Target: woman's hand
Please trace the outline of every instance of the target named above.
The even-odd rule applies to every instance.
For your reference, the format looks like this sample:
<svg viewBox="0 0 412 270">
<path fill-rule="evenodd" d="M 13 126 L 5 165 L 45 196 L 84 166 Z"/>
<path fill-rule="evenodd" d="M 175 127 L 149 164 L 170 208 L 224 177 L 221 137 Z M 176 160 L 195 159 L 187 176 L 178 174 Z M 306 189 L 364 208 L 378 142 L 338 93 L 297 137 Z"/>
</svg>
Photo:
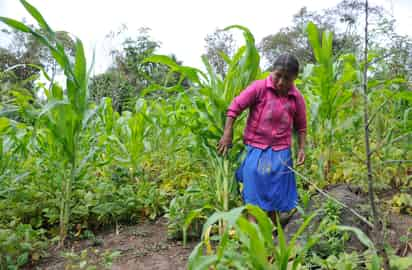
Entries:
<svg viewBox="0 0 412 270">
<path fill-rule="evenodd" d="M 304 148 L 305 150 L 306 135 L 306 131 L 301 131 L 299 132 L 298 133 L 298 147 L 297 164 L 295 165 L 299 166 L 304 164 L 305 160 L 305 153 Z"/>
<path fill-rule="evenodd" d="M 232 134 L 230 134 L 224 133 L 224 134 L 218 143 L 217 148 L 218 154 L 222 155 L 226 155 L 228 151 L 232 146 Z"/>
<path fill-rule="evenodd" d="M 305 154 L 304 149 L 299 149 L 298 152 L 297 162 L 297 166 L 303 165 L 305 161 Z"/>
<path fill-rule="evenodd" d="M 227 117 L 222 138 L 219 141 L 217 145 L 217 150 L 219 155 L 226 155 L 228 151 L 232 146 L 233 134 L 233 126 L 235 119 L 231 117 Z"/>
</svg>

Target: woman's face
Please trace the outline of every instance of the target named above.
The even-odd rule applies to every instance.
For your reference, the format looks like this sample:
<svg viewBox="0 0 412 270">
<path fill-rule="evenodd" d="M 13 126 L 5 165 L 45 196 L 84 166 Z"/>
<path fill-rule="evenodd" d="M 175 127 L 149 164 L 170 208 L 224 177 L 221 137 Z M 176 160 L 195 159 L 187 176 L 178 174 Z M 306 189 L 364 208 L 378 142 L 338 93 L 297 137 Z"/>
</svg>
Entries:
<svg viewBox="0 0 412 270">
<path fill-rule="evenodd" d="M 284 69 L 275 69 L 272 73 L 272 79 L 275 89 L 279 89 L 278 90 L 287 92 L 292 86 L 296 77 L 296 75 L 288 72 Z"/>
</svg>

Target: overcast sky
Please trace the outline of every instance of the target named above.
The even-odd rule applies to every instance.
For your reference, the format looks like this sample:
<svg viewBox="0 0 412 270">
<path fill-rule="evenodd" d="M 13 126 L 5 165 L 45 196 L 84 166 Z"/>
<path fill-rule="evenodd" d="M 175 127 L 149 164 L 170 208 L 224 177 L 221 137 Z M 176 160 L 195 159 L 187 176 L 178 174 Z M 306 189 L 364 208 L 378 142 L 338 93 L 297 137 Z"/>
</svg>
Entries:
<svg viewBox="0 0 412 270">
<path fill-rule="evenodd" d="M 126 25 L 130 34 L 137 33 L 137 29 L 144 26 L 152 29 L 151 34 L 155 40 L 162 42 L 162 48 L 160 52 L 166 54 L 173 53 L 187 65 L 201 67 L 200 55 L 204 52 L 205 36 L 218 28 L 222 28 L 234 24 L 240 24 L 249 28 L 255 36 L 257 43 L 264 36 L 275 33 L 282 27 L 290 25 L 293 16 L 301 7 L 306 5 L 311 11 L 335 6 L 340 0 L 289 0 L 285 1 L 275 0 L 210 0 L 206 1 L 194 0 L 118 0 L 114 1 L 102 0 L 33 0 L 28 1 L 38 8 L 54 30 L 65 30 L 74 34 L 82 39 L 88 52 L 89 59 L 94 47 L 96 51 L 95 72 L 99 73 L 105 69 L 110 62 L 109 51 L 115 46 L 105 36 L 112 30 L 118 30 L 122 24 Z M 397 29 L 399 33 L 412 35 L 412 0 L 370 0 L 371 3 L 382 5 L 390 11 L 398 21 Z M 18 19 L 30 17 L 17 0 L 0 0 L 0 15 Z"/>
</svg>

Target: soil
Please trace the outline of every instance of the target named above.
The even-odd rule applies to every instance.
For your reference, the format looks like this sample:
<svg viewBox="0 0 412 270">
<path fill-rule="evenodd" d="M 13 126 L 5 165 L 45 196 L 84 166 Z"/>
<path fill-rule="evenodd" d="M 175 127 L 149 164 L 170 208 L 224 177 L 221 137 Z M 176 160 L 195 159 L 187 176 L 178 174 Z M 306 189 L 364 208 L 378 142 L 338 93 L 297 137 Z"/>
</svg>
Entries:
<svg viewBox="0 0 412 270">
<path fill-rule="evenodd" d="M 382 216 L 386 226 L 385 233 L 385 239 L 394 249 L 399 256 L 412 256 L 412 216 L 405 214 L 399 214 L 391 212 L 387 207 L 380 207 L 384 212 L 379 214 Z M 363 216 L 367 218 L 370 212 L 371 212 L 368 199 L 365 194 L 360 194 L 353 187 L 343 184 L 338 184 L 327 187 L 326 192 L 347 206 L 355 210 Z M 342 225 L 357 227 L 367 234 L 372 240 L 373 232 L 371 228 L 345 208 L 343 208 L 340 218 Z M 297 230 L 301 223 L 300 215 L 297 212 L 291 219 L 285 231 L 288 236 L 293 235 Z M 351 235 L 350 240 L 345 244 L 348 252 L 353 250 L 362 252 L 365 248 L 355 236 Z M 323 196 L 318 194 L 312 197 L 309 212 L 316 211 L 327 199 Z M 314 220 L 308 230 L 315 229 L 322 216 Z M 407 242 L 401 242 L 402 237 L 409 239 Z M 391 198 L 382 198 L 382 201 L 387 201 Z"/>
<path fill-rule="evenodd" d="M 183 246 L 182 242 L 171 240 L 167 238 L 167 229 L 166 220 L 162 218 L 154 222 L 145 221 L 143 223 L 131 226 L 121 226 L 117 235 L 114 229 L 110 231 L 100 233 L 96 236 L 96 240 L 86 240 L 70 243 L 70 247 L 63 251 L 65 253 L 72 251 L 79 255 L 82 250 L 88 249 L 87 266 L 96 266 L 97 269 L 132 270 L 144 269 L 151 270 L 175 270 L 186 269 L 187 260 L 196 243 L 192 241 Z M 28 266 L 26 269 L 43 269 L 47 270 L 68 269 L 79 269 L 80 260 L 63 258 L 62 251 L 51 250 L 49 252 L 50 256 L 41 260 L 35 265 Z M 107 253 L 116 251 L 120 252 L 119 257 L 115 258 L 112 265 L 106 268 L 103 266 L 104 254 L 105 250 Z M 95 250 L 99 251 L 97 256 Z"/>
<path fill-rule="evenodd" d="M 85 259 L 63 257 L 61 250 L 57 251 L 52 248 L 49 252 L 50 256 L 41 260 L 34 265 L 28 266 L 24 269 L 44 269 L 48 270 L 63 269 L 80 269 L 81 261 L 87 261 L 87 266 L 97 266 L 93 269 L 135 270 L 134 269 L 162 270 L 187 269 L 186 265 L 190 254 L 197 242 L 196 240 L 190 242 L 184 247 L 181 241 L 167 239 L 167 221 L 164 217 L 155 222 L 145 221 L 139 224 L 131 226 L 121 226 L 116 234 L 114 229 L 97 234 L 95 240 L 85 240 L 68 243 L 69 248 L 62 251 L 66 253 L 72 251 L 78 255 L 85 250 L 89 251 Z M 412 256 L 412 241 L 403 244 L 400 240 L 402 236 L 412 239 L 412 216 L 390 213 L 385 215 L 387 230 L 386 238 L 399 256 Z M 367 199 L 353 191 L 350 187 L 342 184 L 328 188 L 328 193 L 366 217 L 369 211 Z M 358 227 L 371 237 L 372 232 L 368 226 L 351 214 L 348 210 L 344 209 L 341 216 L 342 224 Z M 285 230 L 288 238 L 295 233 L 301 222 L 298 212 L 292 218 Z M 116 252 L 120 253 L 111 266 L 105 268 L 102 263 L 105 257 L 104 252 Z M 360 251 L 365 249 L 355 236 L 351 238 L 347 244 L 350 250 L 356 250 Z M 310 207 L 312 211 L 325 201 L 325 197 L 317 195 L 311 201 L 316 203 Z M 317 221 L 313 221 L 315 227 Z"/>
</svg>

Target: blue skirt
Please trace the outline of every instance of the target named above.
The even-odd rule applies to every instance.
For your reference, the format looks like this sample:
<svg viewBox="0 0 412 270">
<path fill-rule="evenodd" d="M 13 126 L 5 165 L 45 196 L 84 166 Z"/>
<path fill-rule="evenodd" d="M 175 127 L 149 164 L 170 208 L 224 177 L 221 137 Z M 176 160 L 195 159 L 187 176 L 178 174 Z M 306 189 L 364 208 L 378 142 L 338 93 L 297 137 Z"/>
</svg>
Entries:
<svg viewBox="0 0 412 270">
<path fill-rule="evenodd" d="M 298 197 L 294 172 L 288 168 L 293 166 L 290 148 L 278 151 L 273 151 L 270 147 L 264 150 L 247 145 L 247 154 L 239 169 L 236 172 L 236 179 L 244 184 L 242 192 L 244 203 L 256 205 L 266 211 L 275 211 L 286 212 L 291 210 L 296 207 L 298 201 Z"/>
</svg>

